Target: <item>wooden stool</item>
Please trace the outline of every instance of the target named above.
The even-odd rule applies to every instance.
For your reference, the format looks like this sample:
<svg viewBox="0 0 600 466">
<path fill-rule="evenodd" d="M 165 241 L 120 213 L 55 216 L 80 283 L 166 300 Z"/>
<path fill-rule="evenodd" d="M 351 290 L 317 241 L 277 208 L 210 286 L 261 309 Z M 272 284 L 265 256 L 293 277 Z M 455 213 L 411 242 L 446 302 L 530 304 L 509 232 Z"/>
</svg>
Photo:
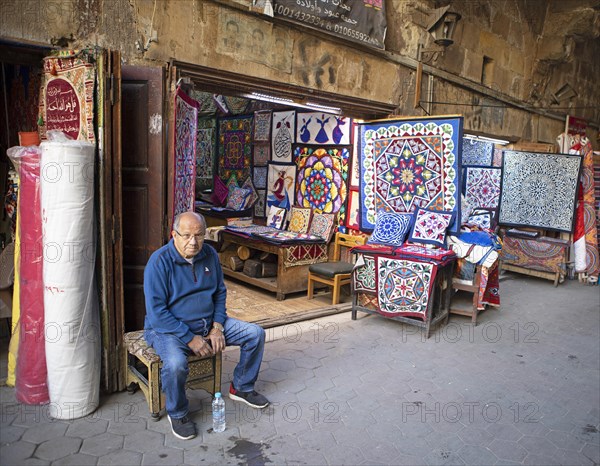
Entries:
<svg viewBox="0 0 600 466">
<path fill-rule="evenodd" d="M 471 321 L 476 327 L 478 313 L 483 311 L 478 309 L 479 286 L 481 279 L 481 265 L 477 265 L 474 271 L 474 275 L 472 281 L 461 280 L 455 277 L 452 280 L 452 288 L 455 290 L 460 290 L 472 293 L 472 305 L 468 308 L 460 308 L 455 305 L 451 304 L 449 312 L 455 314 L 471 317 Z"/>
<path fill-rule="evenodd" d="M 160 418 L 160 412 L 165 406 L 165 396 L 161 389 L 161 379 L 160 370 L 162 366 L 162 361 L 153 348 L 148 345 L 144 338 L 144 330 L 126 333 L 124 337 L 125 359 L 127 364 L 126 377 L 127 391 L 132 395 L 139 387 L 143 391 L 153 420 L 157 422 Z M 189 373 L 185 388 L 202 388 L 213 395 L 221 389 L 221 378 L 222 356 L 220 353 L 214 356 L 203 357 L 193 356 L 188 357 Z"/>
</svg>

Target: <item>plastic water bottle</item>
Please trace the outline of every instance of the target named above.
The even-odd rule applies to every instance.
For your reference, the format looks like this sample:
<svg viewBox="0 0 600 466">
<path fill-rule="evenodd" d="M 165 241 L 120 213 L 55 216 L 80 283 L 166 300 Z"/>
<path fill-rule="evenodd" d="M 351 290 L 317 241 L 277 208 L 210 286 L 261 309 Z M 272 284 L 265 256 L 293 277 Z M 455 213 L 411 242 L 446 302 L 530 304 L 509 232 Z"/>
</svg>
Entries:
<svg viewBox="0 0 600 466">
<path fill-rule="evenodd" d="M 220 392 L 216 392 L 212 404 L 213 432 L 222 432 L 226 429 L 225 406 L 225 402 Z"/>
</svg>

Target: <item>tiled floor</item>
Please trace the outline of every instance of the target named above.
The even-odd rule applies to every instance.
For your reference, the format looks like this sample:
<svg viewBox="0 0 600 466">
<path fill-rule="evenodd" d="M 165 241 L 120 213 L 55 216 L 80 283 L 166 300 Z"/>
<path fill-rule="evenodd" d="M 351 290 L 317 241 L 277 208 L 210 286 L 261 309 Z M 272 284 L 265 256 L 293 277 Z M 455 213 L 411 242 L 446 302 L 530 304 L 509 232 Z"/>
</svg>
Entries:
<svg viewBox="0 0 600 466">
<path fill-rule="evenodd" d="M 421 464 L 538 464 L 592 465 L 600 463 L 600 288 L 568 281 L 555 288 L 551 282 L 508 273 L 501 283 L 502 309 L 482 312 L 478 326 L 472 327 L 468 318 L 452 315 L 449 324 L 425 340 L 418 330 L 380 317 L 361 315 L 353 322 L 348 313 L 266 330 L 269 339 L 257 389 L 267 395 L 274 404 L 264 411 L 247 408 L 227 399 L 227 431 L 219 434 L 210 431 L 209 397 L 204 391 L 190 392 L 193 419 L 199 424 L 201 436 L 186 442 L 173 437 L 167 420 L 151 421 L 142 394 L 120 393 L 101 398 L 101 407 L 89 417 L 72 421 L 51 420 L 45 407 L 22 406 L 15 402 L 13 388 L 0 387 L 0 461 L 1 465 L 52 464 Z M 238 356 L 236 348 L 225 352 L 223 386 L 225 392 Z"/>
</svg>

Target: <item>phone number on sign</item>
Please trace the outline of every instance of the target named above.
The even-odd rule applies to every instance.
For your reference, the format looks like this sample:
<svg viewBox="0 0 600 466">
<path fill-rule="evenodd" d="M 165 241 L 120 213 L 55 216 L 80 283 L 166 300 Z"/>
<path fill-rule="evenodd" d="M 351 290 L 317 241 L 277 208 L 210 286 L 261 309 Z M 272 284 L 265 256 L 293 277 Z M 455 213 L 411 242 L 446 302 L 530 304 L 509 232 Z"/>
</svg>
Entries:
<svg viewBox="0 0 600 466">
<path fill-rule="evenodd" d="M 373 39 L 367 34 L 356 30 L 350 27 L 334 24 L 315 15 L 299 11 L 280 4 L 275 6 L 275 13 L 295 20 L 319 27 L 328 31 L 374 45 L 379 45 L 377 41 Z"/>
</svg>

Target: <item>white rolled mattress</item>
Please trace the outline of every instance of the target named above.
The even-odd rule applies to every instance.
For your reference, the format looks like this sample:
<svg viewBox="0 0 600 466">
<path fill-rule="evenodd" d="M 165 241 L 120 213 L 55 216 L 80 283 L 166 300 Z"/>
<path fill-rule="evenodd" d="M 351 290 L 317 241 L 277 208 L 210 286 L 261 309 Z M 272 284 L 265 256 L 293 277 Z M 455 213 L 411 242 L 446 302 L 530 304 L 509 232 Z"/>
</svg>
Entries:
<svg viewBox="0 0 600 466">
<path fill-rule="evenodd" d="M 94 144 L 78 141 L 61 142 L 43 142 L 40 170 L 44 261 L 43 265 L 45 322 L 45 343 L 51 416 L 60 419 L 75 419 L 91 413 L 98 407 L 100 374 L 100 337 L 99 310 L 94 275 L 96 248 L 94 206 Z"/>
</svg>

